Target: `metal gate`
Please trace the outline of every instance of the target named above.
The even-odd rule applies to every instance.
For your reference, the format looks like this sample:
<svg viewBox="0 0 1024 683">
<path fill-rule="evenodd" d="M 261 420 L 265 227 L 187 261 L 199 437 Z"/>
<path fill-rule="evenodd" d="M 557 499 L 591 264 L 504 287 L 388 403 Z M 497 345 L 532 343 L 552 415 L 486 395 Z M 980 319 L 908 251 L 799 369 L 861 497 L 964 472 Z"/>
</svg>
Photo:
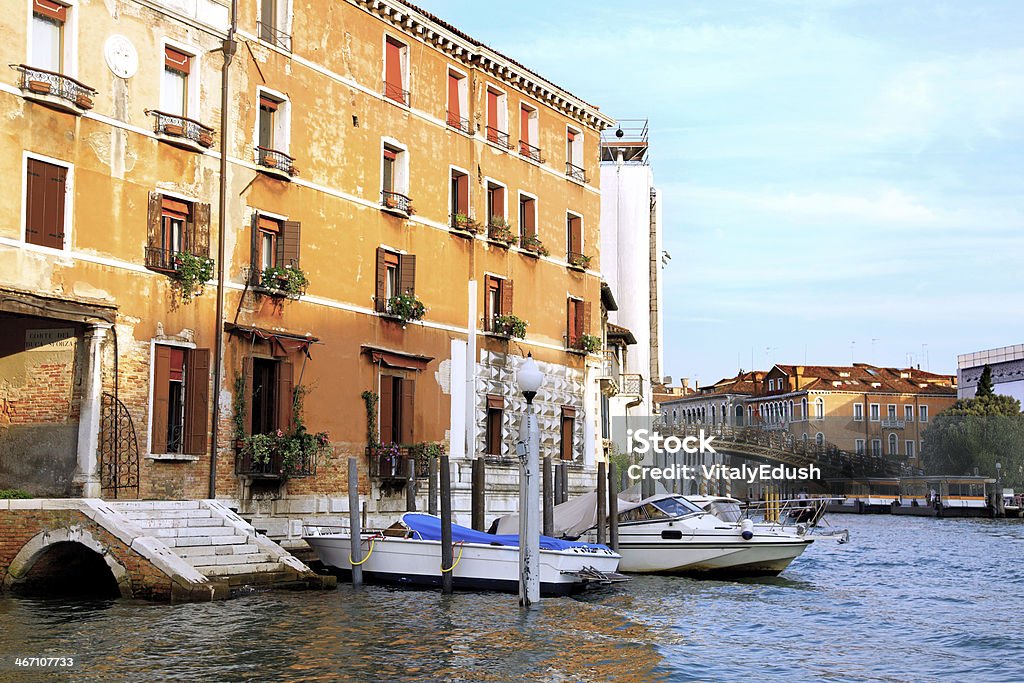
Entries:
<svg viewBox="0 0 1024 683">
<path fill-rule="evenodd" d="M 139 498 L 139 455 L 136 435 L 131 416 L 124 404 L 112 394 L 104 392 L 102 396 L 102 408 L 99 453 L 100 482 L 102 491 L 101 495 L 105 498 Z"/>
</svg>

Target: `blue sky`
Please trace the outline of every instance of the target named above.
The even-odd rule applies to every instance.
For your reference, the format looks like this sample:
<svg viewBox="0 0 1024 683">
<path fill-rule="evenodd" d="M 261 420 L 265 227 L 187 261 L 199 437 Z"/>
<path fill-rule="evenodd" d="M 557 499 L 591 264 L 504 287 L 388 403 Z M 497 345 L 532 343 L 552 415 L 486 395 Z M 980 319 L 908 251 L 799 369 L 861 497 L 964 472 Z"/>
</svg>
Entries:
<svg viewBox="0 0 1024 683">
<path fill-rule="evenodd" d="M 673 259 L 665 271 L 666 374 L 711 382 L 738 370 L 780 363 L 843 364 L 854 360 L 886 365 L 920 364 L 934 371 L 955 373 L 956 354 L 1024 342 L 1024 162 L 1024 3 L 837 0 L 730 2 L 722 0 L 641 3 L 520 0 L 515 6 L 459 0 L 422 0 L 420 5 L 617 118 L 650 118 L 653 171 L 663 195 L 665 244 Z"/>
</svg>

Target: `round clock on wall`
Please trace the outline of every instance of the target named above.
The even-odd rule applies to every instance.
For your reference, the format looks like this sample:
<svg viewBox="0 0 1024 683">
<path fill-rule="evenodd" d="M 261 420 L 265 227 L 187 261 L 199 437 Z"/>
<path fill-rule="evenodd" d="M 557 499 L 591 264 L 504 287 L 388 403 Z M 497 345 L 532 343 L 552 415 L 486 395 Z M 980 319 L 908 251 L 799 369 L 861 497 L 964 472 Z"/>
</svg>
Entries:
<svg viewBox="0 0 1024 683">
<path fill-rule="evenodd" d="M 127 79 L 135 75 L 138 67 L 138 54 L 133 44 L 127 37 L 120 35 L 112 35 L 106 41 L 104 48 L 105 61 L 112 73 L 120 78 Z"/>
</svg>

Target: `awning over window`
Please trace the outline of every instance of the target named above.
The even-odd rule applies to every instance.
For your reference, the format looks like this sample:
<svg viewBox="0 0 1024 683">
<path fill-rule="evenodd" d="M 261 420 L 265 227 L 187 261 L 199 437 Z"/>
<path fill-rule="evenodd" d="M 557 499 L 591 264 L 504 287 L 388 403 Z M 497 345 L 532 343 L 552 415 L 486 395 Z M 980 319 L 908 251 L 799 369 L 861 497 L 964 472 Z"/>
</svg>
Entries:
<svg viewBox="0 0 1024 683">
<path fill-rule="evenodd" d="M 390 368 L 420 371 L 426 370 L 427 366 L 434 358 L 426 356 L 412 354 L 366 345 L 362 345 L 361 352 L 368 355 L 374 364 L 380 363 Z"/>
<path fill-rule="evenodd" d="M 225 323 L 225 330 L 233 334 L 251 339 L 257 339 L 269 342 L 274 355 L 288 355 L 296 351 L 300 351 L 310 358 L 309 347 L 314 344 L 321 343 L 319 339 L 309 334 L 303 335 L 286 331 L 270 330 L 253 326 L 245 326 L 232 323 Z"/>
</svg>

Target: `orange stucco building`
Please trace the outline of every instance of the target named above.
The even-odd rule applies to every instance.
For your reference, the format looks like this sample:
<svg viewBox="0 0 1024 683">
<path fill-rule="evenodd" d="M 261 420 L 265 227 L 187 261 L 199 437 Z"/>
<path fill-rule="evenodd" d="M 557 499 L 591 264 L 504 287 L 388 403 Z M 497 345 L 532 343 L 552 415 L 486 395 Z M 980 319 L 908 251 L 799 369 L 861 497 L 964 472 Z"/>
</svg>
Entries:
<svg viewBox="0 0 1024 683">
<path fill-rule="evenodd" d="M 234 18 L 225 0 L 173 2 L 18 0 L 1 19 L 4 59 L 19 66 L 0 85 L 2 171 L 16 189 L 0 199 L 0 484 L 58 496 L 222 497 L 251 513 L 297 518 L 341 511 L 347 456 L 360 456 L 361 489 L 373 511 L 389 509 L 402 482 L 402 458 L 441 444 L 460 462 L 486 456 L 495 471 L 514 476 L 514 445 L 524 404 L 515 387 L 515 367 L 529 351 L 547 376 L 539 399 L 543 451 L 571 462 L 580 482 L 592 475 L 596 453 L 598 355 L 586 353 L 600 327 L 598 143 L 600 130 L 613 122 L 596 108 L 416 7 L 395 0 L 291 2 L 243 0 Z"/>
</svg>

